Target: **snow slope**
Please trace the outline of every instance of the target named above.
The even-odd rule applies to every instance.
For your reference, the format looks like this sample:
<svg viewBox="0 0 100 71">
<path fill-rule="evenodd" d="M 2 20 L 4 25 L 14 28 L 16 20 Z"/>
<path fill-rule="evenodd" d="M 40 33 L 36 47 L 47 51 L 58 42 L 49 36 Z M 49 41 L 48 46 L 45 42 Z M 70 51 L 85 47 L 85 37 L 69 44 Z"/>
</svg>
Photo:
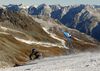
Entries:
<svg viewBox="0 0 100 71">
<path fill-rule="evenodd" d="M 36 61 L 34 61 L 26 65 L 17 67 L 8 68 L 4 69 L 0 69 L 0 71 L 100 71 L 100 54 L 98 53 L 84 53 L 82 54 L 72 55 L 66 56 L 54 57 L 50 58 L 46 58 Z"/>
</svg>

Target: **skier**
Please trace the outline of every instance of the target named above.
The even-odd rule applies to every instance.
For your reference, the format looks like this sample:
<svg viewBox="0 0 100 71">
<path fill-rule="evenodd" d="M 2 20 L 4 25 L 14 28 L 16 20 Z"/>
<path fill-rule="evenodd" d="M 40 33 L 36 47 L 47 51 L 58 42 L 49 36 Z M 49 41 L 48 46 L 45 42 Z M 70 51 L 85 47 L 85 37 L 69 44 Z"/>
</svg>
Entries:
<svg viewBox="0 0 100 71">
<path fill-rule="evenodd" d="M 36 49 L 32 49 L 32 51 L 29 57 L 30 59 L 31 60 L 40 59 L 42 56 L 42 54 L 40 52 L 36 51 L 34 50 Z M 22 62 L 18 64 L 17 63 L 13 66 L 15 67 L 23 65 L 30 62 L 30 61 L 24 61 L 26 62 Z M 33 59 L 32 58 L 33 55 L 36 57 Z"/>
<path fill-rule="evenodd" d="M 32 60 L 39 59 L 42 57 L 42 54 L 34 49 L 32 49 L 31 54 L 29 56 L 30 60 Z M 33 59 L 32 58 L 33 55 L 36 57 Z"/>
</svg>

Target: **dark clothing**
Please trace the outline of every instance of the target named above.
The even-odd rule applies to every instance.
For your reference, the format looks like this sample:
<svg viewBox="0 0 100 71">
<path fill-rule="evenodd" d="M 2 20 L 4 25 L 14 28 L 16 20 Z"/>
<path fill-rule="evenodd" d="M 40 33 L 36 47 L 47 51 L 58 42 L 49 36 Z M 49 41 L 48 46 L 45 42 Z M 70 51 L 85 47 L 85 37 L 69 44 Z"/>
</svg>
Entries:
<svg viewBox="0 0 100 71">
<path fill-rule="evenodd" d="M 40 52 L 37 51 L 35 52 L 34 53 L 35 56 L 40 55 Z"/>
<path fill-rule="evenodd" d="M 41 55 L 37 55 L 34 59 L 38 59 L 40 56 Z"/>
<path fill-rule="evenodd" d="M 41 55 L 41 53 L 37 51 L 35 51 L 35 52 L 30 54 L 29 58 L 31 59 L 29 60 L 32 60 L 31 56 L 35 55 L 35 58 L 33 59 L 38 59 Z"/>
</svg>

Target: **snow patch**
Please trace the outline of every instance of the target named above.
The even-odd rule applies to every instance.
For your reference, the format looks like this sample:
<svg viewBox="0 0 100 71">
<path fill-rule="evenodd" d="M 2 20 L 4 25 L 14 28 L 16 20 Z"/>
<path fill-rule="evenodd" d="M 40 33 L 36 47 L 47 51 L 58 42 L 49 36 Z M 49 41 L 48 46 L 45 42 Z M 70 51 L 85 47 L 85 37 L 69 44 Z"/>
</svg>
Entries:
<svg viewBox="0 0 100 71">
<path fill-rule="evenodd" d="M 73 38 L 80 41 L 81 41 L 81 40 L 75 37 Z"/>
<path fill-rule="evenodd" d="M 0 6 L 0 10 L 2 8 L 4 9 L 7 8 L 1 5 Z"/>
<path fill-rule="evenodd" d="M 8 34 L 6 35 L 10 34 L 5 32 L 0 32 L 0 34 Z"/>
<path fill-rule="evenodd" d="M 10 30 L 10 31 L 22 33 L 22 32 L 12 29 L 6 27 L 0 26 L 2 30 L 3 29 L 5 31 Z"/>
<path fill-rule="evenodd" d="M 27 44 L 37 44 L 47 47 L 54 46 L 61 47 L 57 45 L 52 43 L 40 42 L 36 42 L 34 41 L 21 39 L 17 37 L 13 37 L 17 40 L 23 42 Z"/>
</svg>

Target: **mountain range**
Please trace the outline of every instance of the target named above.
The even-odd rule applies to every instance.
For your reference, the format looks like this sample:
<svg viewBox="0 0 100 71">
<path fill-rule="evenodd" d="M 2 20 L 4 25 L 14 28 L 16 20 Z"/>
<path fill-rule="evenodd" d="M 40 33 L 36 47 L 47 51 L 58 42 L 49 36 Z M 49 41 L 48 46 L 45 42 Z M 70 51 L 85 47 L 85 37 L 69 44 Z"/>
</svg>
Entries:
<svg viewBox="0 0 100 71">
<path fill-rule="evenodd" d="M 62 24 L 61 20 L 65 15 L 63 14 L 66 14 L 64 10 L 61 19 L 59 14 L 58 18 L 54 18 L 51 16 L 57 16 L 56 14 L 61 12 L 60 10 L 69 7 L 62 6 L 58 4 L 59 5 L 46 5 L 46 4 L 30 6 L 22 5 L 24 4 L 16 5 L 11 4 L 9 5 L 5 5 L 1 6 L 0 11 L 0 68 L 2 68 L 14 66 L 14 64 L 29 60 L 29 56 L 31 52 L 32 49 L 34 48 L 38 51 L 42 53 L 43 57 L 48 57 L 57 56 L 66 55 L 67 42 L 67 38 L 64 35 L 58 28 L 59 26 L 63 31 L 67 32 L 72 35 L 72 39 L 71 37 L 70 40 L 72 43 L 74 48 L 77 53 L 89 51 L 90 52 L 95 52 L 99 51 L 99 46 L 100 42 L 99 41 L 84 33 L 82 33 L 76 29 L 73 29 L 69 28 L 64 24 Z M 70 45 L 69 48 L 69 54 L 73 54 L 73 50 Z M 74 6 L 77 7 L 77 5 Z M 70 8 L 72 7 L 71 5 Z M 98 32 L 97 30 L 96 32 Z M 56 12 L 57 10 L 57 13 Z M 54 13 L 55 12 L 55 15 Z"/>
<path fill-rule="evenodd" d="M 23 4 L 17 5 L 9 4 L 11 5 L 4 5 L 0 7 L 2 8 L 6 8 L 8 10 L 17 11 L 23 13 L 27 15 L 29 14 L 30 15 L 42 15 L 47 16 L 52 18 L 57 19 L 63 24 L 70 28 L 79 30 L 81 32 L 86 33 L 86 34 L 91 36 L 99 41 L 100 41 L 99 35 L 100 35 L 99 31 L 100 33 L 99 27 L 100 27 L 99 23 L 100 25 L 100 5 L 87 5 L 89 4 L 85 5 L 83 4 L 77 5 L 63 6 L 59 4 L 51 5 L 42 4 L 40 5 L 35 5 L 27 6 Z"/>
</svg>

